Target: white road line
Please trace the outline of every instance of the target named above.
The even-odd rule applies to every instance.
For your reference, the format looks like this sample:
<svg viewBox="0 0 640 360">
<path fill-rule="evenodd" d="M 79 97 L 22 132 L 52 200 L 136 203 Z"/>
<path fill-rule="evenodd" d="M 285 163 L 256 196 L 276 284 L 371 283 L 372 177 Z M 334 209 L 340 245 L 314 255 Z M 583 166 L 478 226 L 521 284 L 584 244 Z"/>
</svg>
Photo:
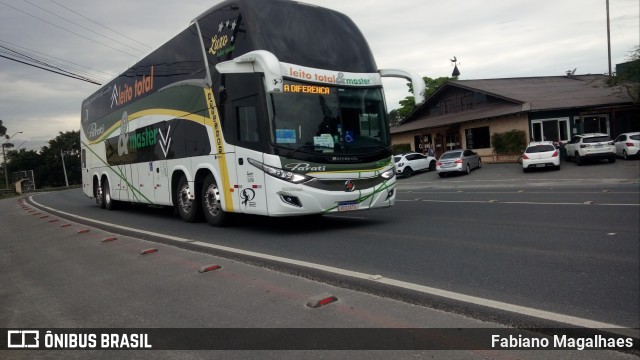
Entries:
<svg viewBox="0 0 640 360">
<path fill-rule="evenodd" d="M 489 200 L 429 200 L 421 199 L 417 200 L 415 199 L 409 200 L 397 199 L 394 201 L 401 202 L 415 202 L 419 201 L 423 202 L 440 203 L 462 203 L 501 204 L 513 204 L 536 205 L 579 205 L 583 206 L 587 205 L 592 206 L 640 206 L 640 204 L 624 204 L 602 203 L 585 204 L 584 202 L 578 203 L 545 202 L 519 202 L 511 201 Z"/>
<path fill-rule="evenodd" d="M 50 212 L 56 213 L 93 223 L 133 232 L 136 232 L 168 240 L 196 245 L 203 247 L 282 263 L 299 266 L 363 280 L 371 281 L 396 287 L 467 303 L 534 317 L 542 319 L 580 327 L 600 329 L 615 329 L 610 332 L 628 336 L 638 336 L 637 331 L 622 326 L 537 309 L 463 294 L 388 278 L 377 274 L 369 274 L 303 261 L 229 247 L 162 234 L 123 226 L 79 216 L 51 208 L 37 202 L 30 196 L 30 200 L 34 203 Z"/>
</svg>

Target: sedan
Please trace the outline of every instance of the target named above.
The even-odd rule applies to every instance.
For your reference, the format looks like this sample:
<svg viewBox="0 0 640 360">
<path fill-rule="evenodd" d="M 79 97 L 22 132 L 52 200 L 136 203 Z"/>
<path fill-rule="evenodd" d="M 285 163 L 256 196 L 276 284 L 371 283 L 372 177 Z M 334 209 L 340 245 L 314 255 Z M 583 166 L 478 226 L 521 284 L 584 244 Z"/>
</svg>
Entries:
<svg viewBox="0 0 640 360">
<path fill-rule="evenodd" d="M 405 177 L 410 177 L 416 172 L 426 170 L 435 170 L 436 166 L 436 161 L 434 157 L 428 156 L 423 155 L 418 153 L 407 153 L 394 156 L 394 161 L 396 169 L 396 173 Z"/>
<path fill-rule="evenodd" d="M 627 160 L 631 157 L 638 157 L 640 154 L 640 132 L 634 132 L 630 133 L 624 133 L 619 135 L 614 141 L 615 150 L 617 156 L 620 156 Z"/>
<path fill-rule="evenodd" d="M 453 172 L 469 174 L 472 169 L 479 168 L 483 165 L 479 155 L 472 150 L 464 149 L 459 149 L 457 150 L 450 150 L 444 153 L 436 163 L 436 170 L 439 176 L 442 177 L 448 173 Z"/>
<path fill-rule="evenodd" d="M 541 142 L 539 143 L 531 143 L 526 149 L 523 155 L 522 160 L 523 171 L 527 173 L 530 169 L 552 167 L 558 171 L 560 168 L 560 159 L 559 152 L 553 144 L 552 142 Z"/>
</svg>

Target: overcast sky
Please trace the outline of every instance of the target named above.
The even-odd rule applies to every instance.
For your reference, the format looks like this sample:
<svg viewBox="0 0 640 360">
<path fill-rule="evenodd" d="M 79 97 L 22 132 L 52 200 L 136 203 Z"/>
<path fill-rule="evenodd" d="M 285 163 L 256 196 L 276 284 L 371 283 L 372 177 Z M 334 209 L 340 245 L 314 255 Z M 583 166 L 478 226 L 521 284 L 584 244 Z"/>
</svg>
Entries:
<svg viewBox="0 0 640 360">
<path fill-rule="evenodd" d="M 480 79 L 564 75 L 567 70 L 577 69 L 576 74 L 602 74 L 608 72 L 606 20 L 606 0 L 454 0 L 307 0 L 306 2 L 340 11 L 352 18 L 369 42 L 379 68 L 409 68 L 423 76 L 434 78 L 451 75 L 453 66 L 449 59 L 456 55 L 459 62 L 460 79 Z M 74 63 L 77 68 L 104 83 L 133 64 L 151 49 L 142 45 L 157 47 L 187 26 L 192 19 L 219 1 L 213 0 L 183 0 L 179 1 L 153 0 L 0 0 L 0 45 L 25 48 L 31 53 L 35 52 Z M 0 57 L 0 116 L 10 135 L 23 130 L 11 140 L 17 146 L 38 150 L 61 132 L 79 129 L 81 101 L 97 90 L 98 86 L 41 70 Z M 640 43 L 639 0 L 610 0 L 612 64 L 624 62 Z M 384 80 L 389 110 L 398 107 L 398 101 L 409 95 L 404 80 Z M 103 25 L 119 33 L 107 29 L 95 23 Z"/>
</svg>

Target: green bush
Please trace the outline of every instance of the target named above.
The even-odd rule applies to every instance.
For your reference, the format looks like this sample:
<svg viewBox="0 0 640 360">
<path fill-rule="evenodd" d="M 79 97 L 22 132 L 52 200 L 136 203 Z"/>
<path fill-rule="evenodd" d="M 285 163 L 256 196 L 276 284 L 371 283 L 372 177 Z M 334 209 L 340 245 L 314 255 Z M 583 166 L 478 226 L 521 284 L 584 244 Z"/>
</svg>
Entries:
<svg viewBox="0 0 640 360">
<path fill-rule="evenodd" d="M 410 152 L 411 152 L 411 145 L 409 144 L 398 144 L 392 146 L 392 150 L 394 155 L 399 154 Z"/>
<path fill-rule="evenodd" d="M 514 154 L 521 153 L 526 147 L 526 135 L 524 131 L 515 129 L 504 133 L 497 133 L 492 135 L 492 144 L 496 154 L 500 154 L 504 155 L 509 154 Z"/>
</svg>

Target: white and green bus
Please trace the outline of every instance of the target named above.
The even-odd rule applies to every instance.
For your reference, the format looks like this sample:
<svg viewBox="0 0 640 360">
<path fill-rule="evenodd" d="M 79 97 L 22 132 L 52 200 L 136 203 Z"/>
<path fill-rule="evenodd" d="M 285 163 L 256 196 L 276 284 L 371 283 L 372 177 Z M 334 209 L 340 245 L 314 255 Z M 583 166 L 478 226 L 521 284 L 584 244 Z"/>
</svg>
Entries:
<svg viewBox="0 0 640 360">
<path fill-rule="evenodd" d="M 243 213 L 276 216 L 307 215 L 388 207 L 394 204 L 396 183 L 388 122 L 381 78 L 387 75 L 411 80 L 417 102 L 423 101 L 424 82 L 417 74 L 404 70 L 378 69 L 367 42 L 353 22 L 343 14 L 327 9 L 287 0 L 231 0 L 221 2 L 192 21 L 186 29 L 97 91 L 83 102 L 81 120 L 83 191 L 101 207 L 113 210 L 120 202 L 174 206 L 183 220 L 193 222 L 203 217 L 212 225 L 222 226 L 231 213 Z"/>
</svg>

